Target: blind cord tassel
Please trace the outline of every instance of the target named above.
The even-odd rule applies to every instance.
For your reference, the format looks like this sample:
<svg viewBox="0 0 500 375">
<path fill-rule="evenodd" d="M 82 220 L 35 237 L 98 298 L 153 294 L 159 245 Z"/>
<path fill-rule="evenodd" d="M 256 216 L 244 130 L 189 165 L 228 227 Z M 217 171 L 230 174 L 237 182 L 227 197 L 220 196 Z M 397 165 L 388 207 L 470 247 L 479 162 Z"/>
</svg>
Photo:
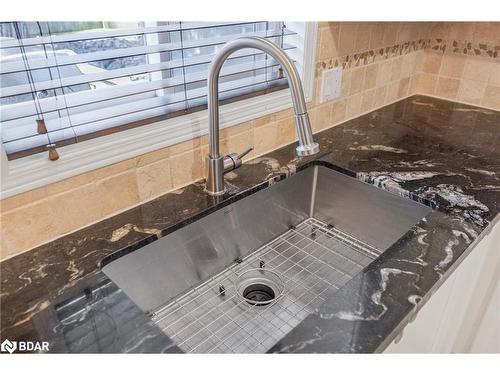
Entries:
<svg viewBox="0 0 500 375">
<path fill-rule="evenodd" d="M 47 132 L 47 130 L 44 119 L 38 119 L 36 120 L 37 126 L 37 130 L 38 134 L 46 134 Z"/>
<path fill-rule="evenodd" d="M 59 159 L 59 155 L 56 149 L 56 145 L 54 144 L 49 144 L 46 146 L 49 152 L 49 159 L 52 161 L 58 160 Z"/>
<path fill-rule="evenodd" d="M 50 143 L 46 146 L 49 152 L 49 158 L 52 162 L 59 159 L 59 155 L 56 149 L 56 147 L 55 143 Z M 37 130 L 38 134 L 47 134 L 48 132 L 45 123 L 44 119 L 38 119 L 36 120 L 37 126 Z"/>
</svg>

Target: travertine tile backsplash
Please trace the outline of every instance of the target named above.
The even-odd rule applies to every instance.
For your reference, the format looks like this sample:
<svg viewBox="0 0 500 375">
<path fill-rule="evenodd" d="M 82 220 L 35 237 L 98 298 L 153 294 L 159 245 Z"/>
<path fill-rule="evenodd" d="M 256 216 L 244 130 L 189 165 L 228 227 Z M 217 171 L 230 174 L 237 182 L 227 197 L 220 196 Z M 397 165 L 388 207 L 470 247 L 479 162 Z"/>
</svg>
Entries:
<svg viewBox="0 0 500 375">
<path fill-rule="evenodd" d="M 423 93 L 493 108 L 500 109 L 499 96 L 500 78 L 499 69 L 500 23 L 355 23 L 324 22 L 319 24 L 316 57 L 315 92 L 312 102 L 308 102 L 314 133 L 409 95 Z M 73 231 L 202 178 L 207 144 L 206 137 L 200 137 L 18 195 L 1 201 L 1 217 L 2 239 L 1 258 L 6 258 Z M 221 152 L 240 151 L 252 143 L 256 149 L 245 159 L 252 158 L 294 141 L 295 137 L 293 114 L 290 109 L 226 129 L 221 132 Z M 344 68 L 341 97 L 330 102 L 320 104 L 321 76 L 323 70 L 340 65 Z"/>
<path fill-rule="evenodd" d="M 415 73 L 415 92 L 432 95 L 448 99 L 500 110 L 500 23 L 486 22 L 484 23 L 437 23 L 432 27 L 430 35 L 431 41 L 423 55 Z"/>
</svg>

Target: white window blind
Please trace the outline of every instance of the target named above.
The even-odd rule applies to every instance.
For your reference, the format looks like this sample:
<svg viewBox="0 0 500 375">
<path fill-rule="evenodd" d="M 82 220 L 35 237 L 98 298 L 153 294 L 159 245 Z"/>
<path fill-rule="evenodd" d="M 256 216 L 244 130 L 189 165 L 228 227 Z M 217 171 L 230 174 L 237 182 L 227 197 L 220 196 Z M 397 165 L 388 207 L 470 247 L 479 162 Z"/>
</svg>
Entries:
<svg viewBox="0 0 500 375">
<path fill-rule="evenodd" d="M 202 108 L 206 103 L 206 80 L 210 63 L 214 54 L 228 41 L 241 36 L 258 36 L 267 38 L 287 51 L 300 67 L 303 47 L 295 29 L 282 22 L 259 21 L 234 23 L 164 22 L 115 23 L 111 22 L 4 22 L 0 24 L 0 120 L 3 146 L 10 159 L 46 150 L 46 145 L 53 144 L 59 147 L 139 124 L 145 120 L 180 115 Z M 219 91 L 221 100 L 242 98 L 286 87 L 286 81 L 278 64 L 269 56 L 257 50 L 247 49 L 234 53 L 222 68 Z M 42 129 L 38 120 L 43 120 Z"/>
</svg>

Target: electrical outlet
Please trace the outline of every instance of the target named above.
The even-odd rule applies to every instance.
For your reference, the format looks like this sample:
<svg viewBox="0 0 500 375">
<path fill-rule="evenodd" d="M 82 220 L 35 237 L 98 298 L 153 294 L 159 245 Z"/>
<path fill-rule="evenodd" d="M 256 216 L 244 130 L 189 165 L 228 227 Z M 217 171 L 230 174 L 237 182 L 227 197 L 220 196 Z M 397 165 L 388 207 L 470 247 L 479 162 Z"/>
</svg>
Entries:
<svg viewBox="0 0 500 375">
<path fill-rule="evenodd" d="M 322 75 L 322 87 L 321 98 L 320 102 L 322 103 L 333 100 L 341 96 L 341 91 L 342 75 L 343 69 L 340 67 L 329 69 L 330 70 L 325 70 Z"/>
</svg>

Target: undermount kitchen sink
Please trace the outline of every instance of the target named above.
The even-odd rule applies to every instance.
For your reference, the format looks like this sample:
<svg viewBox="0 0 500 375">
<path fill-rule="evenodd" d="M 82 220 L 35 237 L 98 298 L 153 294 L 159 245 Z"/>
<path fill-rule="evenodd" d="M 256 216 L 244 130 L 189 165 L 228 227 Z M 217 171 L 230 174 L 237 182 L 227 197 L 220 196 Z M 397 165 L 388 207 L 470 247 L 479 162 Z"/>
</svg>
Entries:
<svg viewBox="0 0 500 375">
<path fill-rule="evenodd" d="M 115 282 L 185 352 L 266 352 L 328 298 L 377 257 L 432 210 L 428 207 L 381 190 L 326 167 L 314 165 L 290 177 L 227 206 L 104 266 L 102 271 Z"/>
</svg>

